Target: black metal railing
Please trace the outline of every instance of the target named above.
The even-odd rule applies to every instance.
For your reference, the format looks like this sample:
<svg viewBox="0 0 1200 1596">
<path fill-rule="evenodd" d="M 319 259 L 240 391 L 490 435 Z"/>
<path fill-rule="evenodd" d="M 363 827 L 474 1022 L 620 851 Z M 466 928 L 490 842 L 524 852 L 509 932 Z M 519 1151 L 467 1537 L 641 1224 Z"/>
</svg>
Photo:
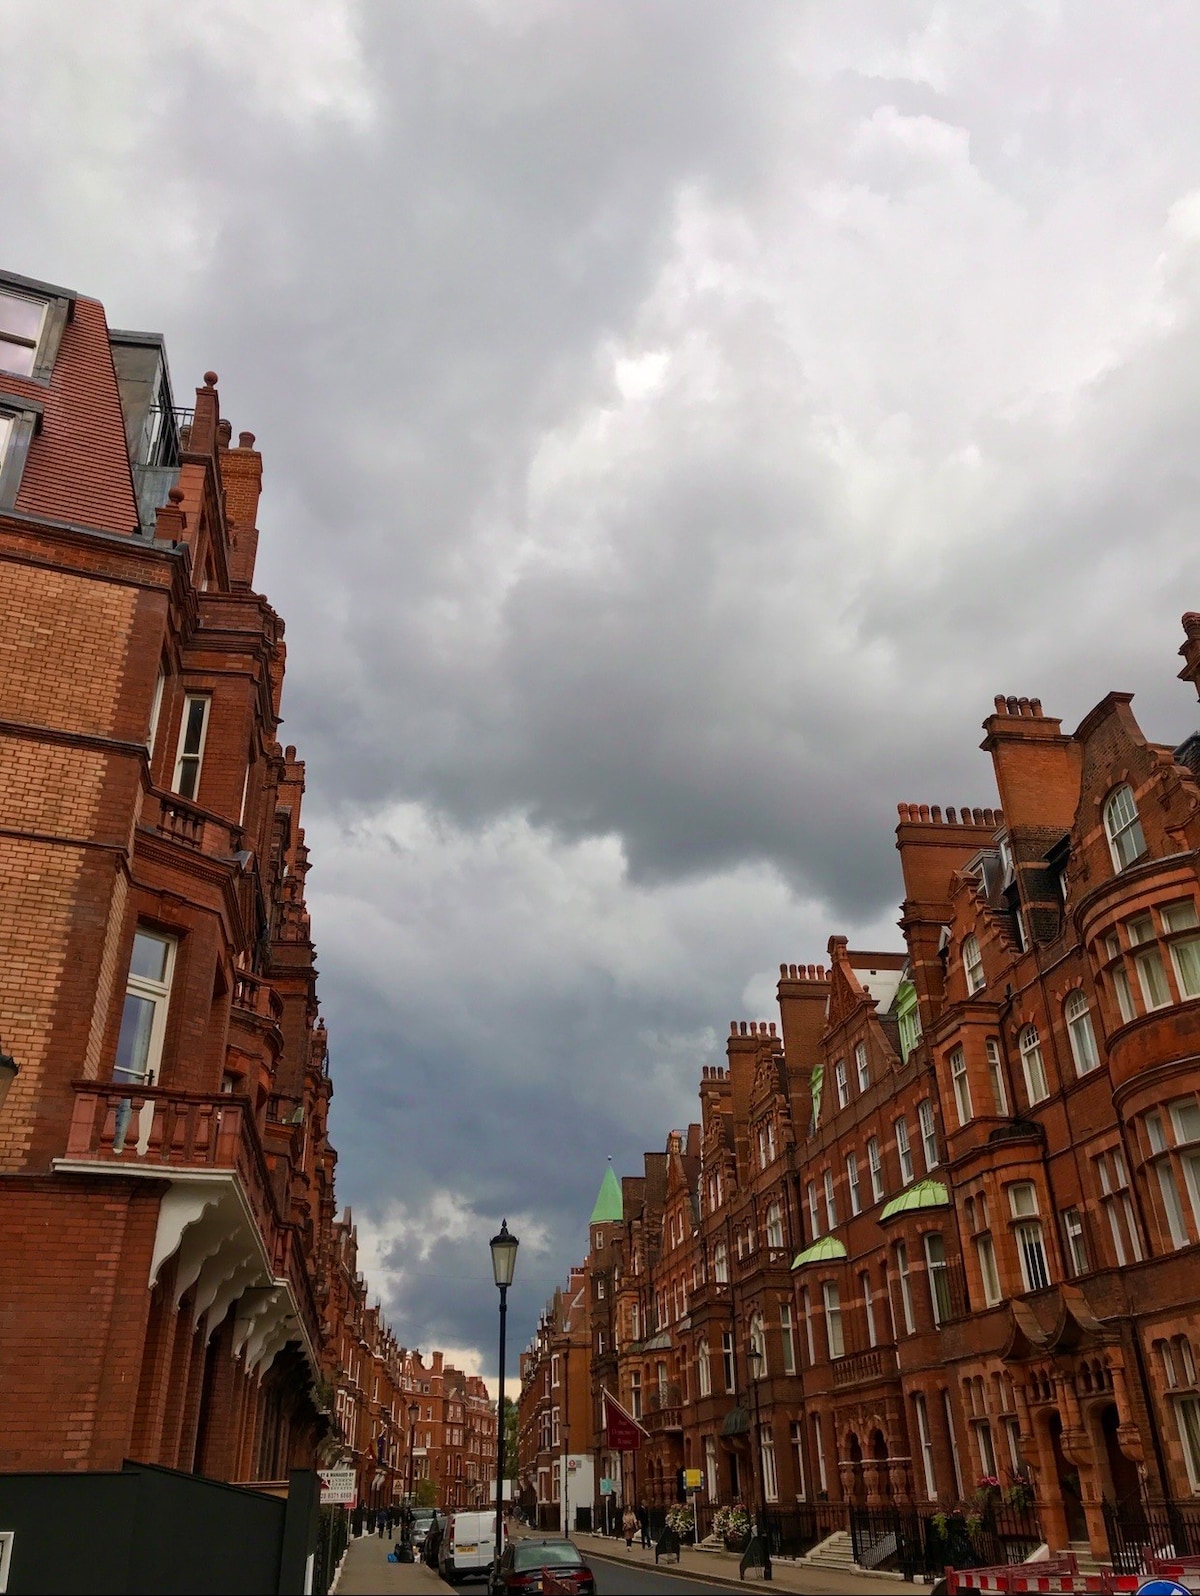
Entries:
<svg viewBox="0 0 1200 1596">
<path fill-rule="evenodd" d="M 1200 1502 L 1162 1499 L 1143 1502 L 1137 1499 L 1129 1499 L 1118 1504 L 1103 1502 L 1103 1514 L 1114 1569 L 1119 1573 L 1137 1575 L 1148 1570 L 1150 1556 L 1200 1556 Z"/>
<path fill-rule="evenodd" d="M 958 1511 L 930 1514 L 909 1506 L 874 1507 L 851 1507 L 848 1519 L 855 1563 L 868 1570 L 899 1572 L 906 1579 L 939 1577 L 947 1566 L 962 1568 L 1003 1566 L 1024 1562 L 1044 1540 L 1036 1515 L 1032 1511 L 1002 1507 L 977 1515 Z"/>
</svg>

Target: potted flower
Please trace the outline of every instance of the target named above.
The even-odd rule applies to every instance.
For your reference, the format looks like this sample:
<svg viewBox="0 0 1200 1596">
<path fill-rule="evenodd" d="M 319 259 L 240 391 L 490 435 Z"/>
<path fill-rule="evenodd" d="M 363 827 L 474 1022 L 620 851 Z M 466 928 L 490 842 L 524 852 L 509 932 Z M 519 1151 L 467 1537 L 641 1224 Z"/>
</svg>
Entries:
<svg viewBox="0 0 1200 1596">
<path fill-rule="evenodd" d="M 692 1535 L 695 1524 L 693 1509 L 688 1505 L 677 1504 L 670 1508 L 666 1516 L 666 1525 L 681 1539 L 686 1539 Z"/>
<path fill-rule="evenodd" d="M 750 1535 L 750 1519 L 746 1508 L 739 1503 L 719 1509 L 714 1518 L 713 1532 L 723 1539 L 728 1550 L 733 1551 L 743 1551 L 748 1542 Z"/>
<path fill-rule="evenodd" d="M 1005 1505 L 1016 1512 L 1024 1512 L 1032 1508 L 1035 1498 L 1032 1483 L 1027 1479 L 1016 1476 L 1012 1485 L 1004 1491 L 1003 1498 Z"/>
</svg>

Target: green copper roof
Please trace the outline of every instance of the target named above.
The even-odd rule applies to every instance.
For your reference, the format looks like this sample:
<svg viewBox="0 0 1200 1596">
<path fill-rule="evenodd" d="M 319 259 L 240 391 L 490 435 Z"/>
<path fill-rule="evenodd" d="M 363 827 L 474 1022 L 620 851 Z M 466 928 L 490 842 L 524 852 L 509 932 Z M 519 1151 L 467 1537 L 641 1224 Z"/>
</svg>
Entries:
<svg viewBox="0 0 1200 1596">
<path fill-rule="evenodd" d="M 940 1181 L 927 1178 L 912 1185 L 888 1202 L 881 1212 L 879 1218 L 881 1222 L 903 1213 L 924 1209 L 949 1206 L 948 1188 Z"/>
<path fill-rule="evenodd" d="M 846 1258 L 847 1254 L 844 1244 L 831 1235 L 826 1235 L 799 1253 L 794 1260 L 791 1267 L 794 1269 L 811 1264 Z"/>
<path fill-rule="evenodd" d="M 623 1201 L 620 1186 L 610 1164 L 607 1168 L 590 1218 L 589 1224 L 598 1224 L 621 1221 L 623 1217 Z"/>
</svg>

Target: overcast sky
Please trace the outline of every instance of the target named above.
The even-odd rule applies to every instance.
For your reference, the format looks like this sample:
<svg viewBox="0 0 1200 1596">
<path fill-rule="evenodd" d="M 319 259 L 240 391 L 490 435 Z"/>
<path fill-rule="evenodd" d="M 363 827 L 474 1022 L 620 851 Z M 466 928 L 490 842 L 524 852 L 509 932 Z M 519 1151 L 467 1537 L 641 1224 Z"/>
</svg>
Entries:
<svg viewBox="0 0 1200 1596">
<path fill-rule="evenodd" d="M 1071 727 L 1110 688 L 1135 690 L 1141 723 L 1156 740 L 1182 740 L 1198 717 L 1175 673 L 1181 610 L 1200 606 L 1194 559 L 1200 452 L 1200 10 L 1193 3 L 610 0 L 189 0 L 188 5 L 0 2 L 1 264 L 100 297 L 114 325 L 164 331 L 180 403 L 212 366 L 233 430 L 253 429 L 266 458 L 259 579 L 289 627 L 284 736 L 307 757 L 311 906 L 333 1052 L 340 1197 L 353 1205 L 372 1281 L 407 1344 L 446 1347 L 493 1374 L 496 1309 L 486 1242 L 504 1214 L 522 1238 L 509 1339 L 523 1343 L 555 1281 L 585 1248 L 587 1216 L 609 1153 L 623 1174 L 694 1114 L 700 1066 L 718 1061 L 730 1018 L 766 1017 L 778 962 L 821 959 L 830 932 L 897 947 L 896 801 L 992 802 L 979 728 L 996 692 L 1037 695 Z"/>
</svg>

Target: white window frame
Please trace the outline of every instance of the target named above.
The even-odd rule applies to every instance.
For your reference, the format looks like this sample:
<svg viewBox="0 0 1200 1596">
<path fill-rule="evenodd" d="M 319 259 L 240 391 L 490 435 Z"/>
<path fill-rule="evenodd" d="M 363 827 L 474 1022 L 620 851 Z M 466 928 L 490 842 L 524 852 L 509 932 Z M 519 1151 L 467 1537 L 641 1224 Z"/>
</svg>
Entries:
<svg viewBox="0 0 1200 1596">
<path fill-rule="evenodd" d="M 1063 1006 L 1063 1015 L 1077 1075 L 1082 1077 L 1099 1067 L 1100 1059 L 1087 998 L 1081 989 L 1075 988 L 1067 997 Z"/>
<path fill-rule="evenodd" d="M 885 1189 L 883 1179 L 881 1152 L 877 1137 L 870 1137 L 866 1145 L 873 1201 L 878 1202 L 883 1198 Z"/>
<path fill-rule="evenodd" d="M 915 1334 L 916 1325 L 910 1277 L 910 1269 L 906 1243 L 898 1242 L 894 1249 L 902 1304 L 904 1325 L 906 1334 Z"/>
<path fill-rule="evenodd" d="M 804 1462 L 804 1446 L 803 1419 L 789 1420 L 789 1437 L 795 1461 L 796 1494 L 799 1501 L 806 1501 L 806 1478 Z"/>
<path fill-rule="evenodd" d="M 859 1272 L 858 1280 L 863 1299 L 865 1320 L 869 1347 L 874 1348 L 879 1344 L 874 1310 L 873 1297 L 869 1271 Z"/>
<path fill-rule="evenodd" d="M 1074 1279 L 1089 1272 L 1086 1239 L 1082 1215 L 1078 1207 L 1070 1206 L 1062 1212 L 1062 1222 L 1066 1256 Z"/>
<path fill-rule="evenodd" d="M 166 680 L 165 669 L 160 665 L 156 676 L 145 744 L 149 758 L 153 759 Z"/>
<path fill-rule="evenodd" d="M 768 1248 L 779 1249 L 785 1246 L 781 1207 L 777 1201 L 772 1201 L 767 1210 L 766 1221 L 766 1240 Z"/>
<path fill-rule="evenodd" d="M 822 1425 L 819 1413 L 815 1413 L 811 1415 L 818 1472 L 819 1489 L 822 1493 L 826 1493 L 828 1489 L 828 1478 Z"/>
<path fill-rule="evenodd" d="M 973 995 L 983 989 L 986 984 L 986 977 L 984 972 L 982 956 L 978 941 L 974 933 L 969 933 L 963 940 L 961 947 L 961 954 L 968 995 Z"/>
<path fill-rule="evenodd" d="M 985 1043 L 989 1075 L 995 1111 L 999 1117 L 1008 1117 L 1009 1109 L 999 1039 L 988 1037 Z"/>
<path fill-rule="evenodd" d="M 37 330 L 32 337 L 9 328 L 4 330 L 4 316 L 0 313 L 0 373 L 26 381 L 38 381 L 41 363 L 39 359 L 46 333 L 53 301 L 42 294 L 26 291 L 8 282 L 0 282 L 0 297 L 36 307 L 38 311 Z M 29 353 L 29 370 L 24 370 L 22 365 L 10 365 L 2 364 L 9 350 L 23 350 Z"/>
<path fill-rule="evenodd" d="M 1149 1012 L 1171 1005 L 1173 998 L 1158 945 L 1152 945 L 1135 952 L 1133 958 L 1145 1009 Z"/>
<path fill-rule="evenodd" d="M 736 1390 L 736 1373 L 733 1335 L 730 1330 L 722 1333 L 723 1374 L 727 1393 Z"/>
<path fill-rule="evenodd" d="M 120 1084 L 147 1085 L 159 1080 L 170 1002 L 170 996 L 178 948 L 178 938 L 139 923 L 135 929 L 135 939 L 143 937 L 165 945 L 163 980 L 157 981 L 128 971 L 124 997 L 135 997 L 154 1005 L 146 1051 L 144 1071 L 132 1072 L 123 1069 L 114 1061 L 113 1081 Z M 131 946 L 130 962 L 132 966 L 133 950 Z"/>
<path fill-rule="evenodd" d="M 828 1355 L 831 1360 L 845 1356 L 845 1345 L 841 1314 L 839 1289 L 836 1282 L 827 1279 L 821 1286 L 826 1332 Z"/>
<path fill-rule="evenodd" d="M 1014 1227 L 1014 1234 L 1025 1292 L 1031 1292 L 1045 1289 L 1053 1282 L 1041 1219 L 1033 1218 L 1020 1220 Z M 1032 1261 L 1040 1257 L 1040 1270 L 1032 1269 Z M 1039 1274 L 1045 1278 L 1038 1278 Z"/>
<path fill-rule="evenodd" d="M 1019 1048 L 1027 1097 L 1031 1106 L 1044 1101 L 1050 1096 L 1048 1080 L 1038 1031 L 1035 1025 L 1029 1024 L 1022 1028 L 1019 1039 Z"/>
<path fill-rule="evenodd" d="M 1144 856 L 1147 850 L 1136 802 L 1129 784 L 1121 784 L 1109 797 L 1104 805 L 1103 819 L 1114 870 L 1118 874 Z"/>
<path fill-rule="evenodd" d="M 714 1245 L 713 1258 L 713 1272 L 715 1282 L 724 1284 L 729 1282 L 729 1270 L 728 1251 L 724 1241 L 720 1240 Z"/>
<path fill-rule="evenodd" d="M 1181 1445 L 1192 1491 L 1200 1494 L 1200 1398 L 1193 1394 L 1185 1394 L 1171 1398 L 1175 1410 Z"/>
<path fill-rule="evenodd" d="M 759 1425 L 760 1473 L 764 1497 L 767 1502 L 777 1502 L 779 1498 L 778 1491 L 778 1477 L 775 1457 L 773 1433 L 769 1420 Z"/>
<path fill-rule="evenodd" d="M 936 1134 L 936 1124 L 931 1099 L 925 1098 L 918 1103 L 918 1116 L 919 1128 L 922 1144 L 922 1151 L 927 1173 L 937 1167 L 940 1161 L 938 1153 Z"/>
<path fill-rule="evenodd" d="M 198 803 L 205 747 L 211 712 L 211 693 L 188 693 L 184 699 L 172 785 L 172 791 L 193 803 Z M 189 752 L 186 747 L 190 727 L 192 705 L 198 702 L 204 705 L 197 748 Z M 182 784 L 185 770 L 185 762 L 194 763 L 194 778 L 190 794 L 185 792 Z"/>
<path fill-rule="evenodd" d="M 806 1345 L 809 1367 L 814 1366 L 816 1362 L 815 1339 L 811 1293 L 809 1287 L 802 1287 L 801 1300 L 802 1313 L 805 1325 Z"/>
<path fill-rule="evenodd" d="M 839 1109 L 847 1107 L 849 1098 L 846 1064 L 844 1059 L 840 1059 L 835 1062 L 834 1071 L 835 1085 Z"/>
<path fill-rule="evenodd" d="M 827 1167 L 823 1172 L 823 1187 L 826 1218 L 829 1231 L 832 1232 L 837 1226 L 838 1222 L 834 1181 L 832 1170 Z"/>
<path fill-rule="evenodd" d="M 860 1180 L 856 1153 L 851 1151 L 846 1154 L 845 1161 L 850 1211 L 852 1216 L 858 1215 L 862 1210 Z"/>
<path fill-rule="evenodd" d="M 984 1231 L 974 1238 L 977 1257 L 979 1263 L 985 1306 L 995 1306 L 1000 1302 L 1002 1295 L 996 1259 L 994 1240 L 990 1232 Z"/>
<path fill-rule="evenodd" d="M 924 1234 L 923 1239 L 931 1312 L 935 1326 L 939 1327 L 952 1315 L 953 1307 L 950 1292 L 948 1265 L 944 1238 L 940 1232 L 931 1231 Z M 935 1255 L 940 1248 L 940 1258 Z"/>
<path fill-rule="evenodd" d="M 1115 995 L 1119 1014 L 1123 1023 L 1130 1023 L 1136 1016 L 1136 1009 L 1129 980 L 1128 973 L 1122 964 L 1118 963 L 1111 969 L 1110 977 Z"/>
<path fill-rule="evenodd" d="M 964 1048 L 960 1045 L 952 1049 L 948 1057 L 953 1093 L 960 1127 L 966 1125 L 972 1117 L 972 1109 Z"/>
<path fill-rule="evenodd" d="M 927 1499 L 932 1502 L 937 1502 L 937 1489 L 933 1449 L 925 1397 L 922 1392 L 916 1392 L 912 1394 L 916 1416 L 920 1455 L 922 1459 L 925 1478 Z"/>
<path fill-rule="evenodd" d="M 906 1120 L 903 1116 L 894 1121 L 893 1128 L 903 1186 L 910 1185 L 916 1176 L 911 1151 L 911 1145 Z"/>
<path fill-rule="evenodd" d="M 949 1448 L 955 1482 L 956 1499 L 960 1501 L 964 1499 L 965 1494 L 963 1477 L 954 1423 L 952 1400 L 948 1388 L 942 1387 L 943 1412 L 949 1441 Z"/>
<path fill-rule="evenodd" d="M 854 1054 L 855 1066 L 859 1093 L 866 1091 L 870 1084 L 869 1064 L 866 1046 L 864 1042 L 860 1042 L 855 1045 Z"/>
<path fill-rule="evenodd" d="M 821 1233 L 820 1224 L 819 1200 L 815 1182 L 808 1181 L 806 1191 L 811 1225 L 812 1239 L 818 1239 Z"/>
<path fill-rule="evenodd" d="M 797 1371 L 793 1320 L 791 1306 L 786 1303 L 779 1304 L 782 1367 L 784 1375 L 794 1375 Z"/>
</svg>

